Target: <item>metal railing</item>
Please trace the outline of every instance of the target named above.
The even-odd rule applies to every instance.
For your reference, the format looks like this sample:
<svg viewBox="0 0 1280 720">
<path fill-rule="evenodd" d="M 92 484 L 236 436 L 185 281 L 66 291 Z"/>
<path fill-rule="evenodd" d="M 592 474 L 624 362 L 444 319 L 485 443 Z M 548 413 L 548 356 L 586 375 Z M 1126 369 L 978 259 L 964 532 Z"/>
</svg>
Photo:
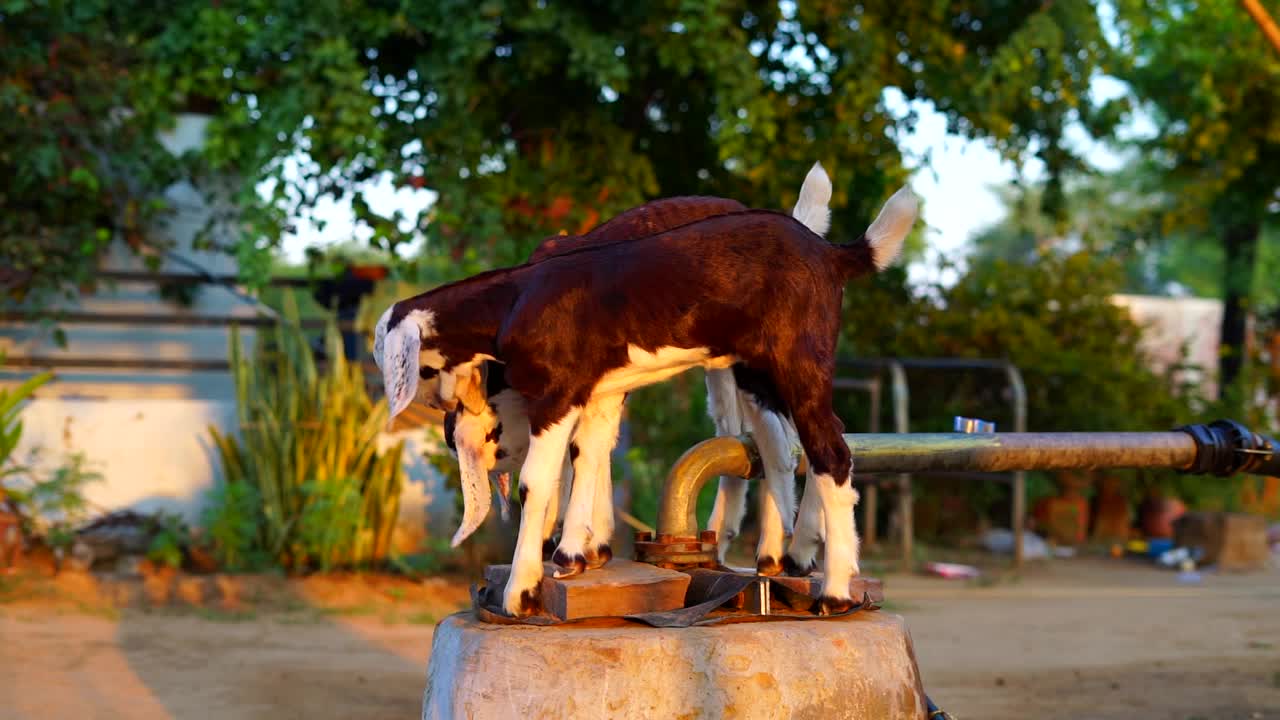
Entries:
<svg viewBox="0 0 1280 720">
<path fill-rule="evenodd" d="M 939 370 L 984 370 L 1001 372 L 1005 377 L 1010 390 L 1014 432 L 1025 432 L 1027 424 L 1027 401 L 1025 385 L 1019 367 L 1005 360 L 954 358 L 844 358 L 837 361 L 837 369 L 852 369 L 886 371 L 890 374 L 893 405 L 894 431 L 900 434 L 910 432 L 910 393 L 906 369 Z M 912 565 L 914 554 L 914 529 L 913 480 L 910 473 L 903 472 L 894 479 L 898 489 L 898 510 L 901 562 L 904 568 Z M 1010 524 L 1014 537 L 1014 566 L 1020 567 L 1024 559 L 1023 539 L 1026 509 L 1026 479 L 1024 470 L 1012 472 L 1010 479 L 1012 499 Z M 865 471 L 861 465 L 855 465 L 855 472 L 860 475 Z M 983 476 L 983 481 L 998 480 L 996 476 Z M 878 485 L 874 481 L 868 484 L 868 488 L 874 488 Z"/>
</svg>

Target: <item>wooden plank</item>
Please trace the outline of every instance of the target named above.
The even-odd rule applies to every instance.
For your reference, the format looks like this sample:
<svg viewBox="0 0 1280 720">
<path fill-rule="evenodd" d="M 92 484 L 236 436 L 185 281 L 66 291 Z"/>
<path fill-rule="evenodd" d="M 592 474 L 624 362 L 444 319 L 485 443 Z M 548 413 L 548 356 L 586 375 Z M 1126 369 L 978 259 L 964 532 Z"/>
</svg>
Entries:
<svg viewBox="0 0 1280 720">
<path fill-rule="evenodd" d="M 263 316 L 218 316 L 180 313 L 136 313 L 41 310 L 0 311 L 0 323 L 26 323 L 47 320 L 64 324 L 125 325 L 149 326 L 210 327 L 229 327 L 235 325 L 246 327 L 275 327 L 280 321 L 275 318 Z M 301 318 L 298 324 L 305 329 L 324 329 L 328 321 L 324 318 Z M 355 323 L 349 321 L 337 322 L 339 330 L 355 330 Z"/>
<path fill-rule="evenodd" d="M 230 364 L 225 360 L 203 360 L 140 358 L 111 358 L 76 356 L 33 356 L 31 357 L 5 357 L 0 363 L 0 367 L 45 368 L 118 369 L 199 372 L 224 372 L 230 370 Z"/>
<path fill-rule="evenodd" d="M 133 282 L 152 283 L 183 282 L 193 284 L 207 284 L 232 285 L 240 283 L 240 277 L 234 274 L 182 272 L 151 272 L 116 270 L 105 270 L 96 274 L 97 279 L 118 282 Z M 268 280 L 268 284 L 277 287 L 306 287 L 321 280 L 316 279 L 285 277 L 275 277 Z"/>
<path fill-rule="evenodd" d="M 653 565 L 615 558 L 603 567 L 573 577 L 557 579 L 553 576 L 557 566 L 545 562 L 541 591 L 544 610 L 561 620 L 605 616 L 615 617 L 636 613 L 666 611 L 682 608 L 690 577 L 683 573 L 659 568 Z M 500 588 L 504 586 L 510 574 L 510 565 L 492 565 L 485 569 L 484 578 L 489 587 Z"/>
</svg>

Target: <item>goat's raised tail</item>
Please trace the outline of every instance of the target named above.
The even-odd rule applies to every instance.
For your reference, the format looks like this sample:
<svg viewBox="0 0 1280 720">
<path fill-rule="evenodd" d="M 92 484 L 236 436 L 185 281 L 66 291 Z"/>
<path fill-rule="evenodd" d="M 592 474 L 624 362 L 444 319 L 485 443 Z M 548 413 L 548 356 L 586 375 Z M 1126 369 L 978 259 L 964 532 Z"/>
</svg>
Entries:
<svg viewBox="0 0 1280 720">
<path fill-rule="evenodd" d="M 904 186 L 891 196 L 875 219 L 860 238 L 855 242 L 833 246 L 839 251 L 838 262 L 847 278 L 882 271 L 895 261 L 901 253 L 904 240 L 914 224 L 918 211 L 918 199 L 909 187 Z"/>
</svg>

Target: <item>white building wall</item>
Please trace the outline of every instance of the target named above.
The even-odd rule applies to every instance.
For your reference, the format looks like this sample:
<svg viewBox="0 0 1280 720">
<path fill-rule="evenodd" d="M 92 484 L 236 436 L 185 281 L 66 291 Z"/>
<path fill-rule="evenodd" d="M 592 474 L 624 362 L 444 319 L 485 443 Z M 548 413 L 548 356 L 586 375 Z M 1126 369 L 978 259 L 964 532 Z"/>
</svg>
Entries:
<svg viewBox="0 0 1280 720">
<path fill-rule="evenodd" d="M 210 440 L 210 425 L 227 434 L 236 432 L 235 388 L 228 371 L 91 370 L 60 367 L 54 381 L 42 387 L 22 411 L 24 430 L 17 460 L 47 473 L 64 463 L 69 453 L 81 453 L 104 480 L 88 487 L 86 497 L 96 508 L 174 511 L 197 523 L 208 492 L 219 478 L 221 466 Z M 227 327 L 170 325 L 156 326 L 63 323 L 67 344 L 59 348 L 48 331 L 36 325 L 0 322 L 0 351 L 11 357 L 150 359 L 226 361 L 230 333 Z M 66 310 L 94 313 L 253 318 L 268 311 L 244 295 L 224 286 L 202 285 L 189 309 L 160 298 L 153 284 L 128 282 L 111 286 L 103 282 L 97 291 L 61 305 Z M 449 537 L 455 524 L 452 495 L 441 476 L 423 459 L 423 452 L 440 452 L 421 430 L 383 438 L 384 445 L 405 438 L 406 484 L 401 506 L 401 542 L 405 550 L 428 530 L 432 536 Z M 213 275 L 235 275 L 238 266 L 230 255 L 193 250 L 193 239 L 215 209 L 217 190 L 181 182 L 165 193 L 175 212 L 155 232 L 172 241 L 174 259 L 165 259 L 161 272 L 191 273 L 194 265 Z M 199 146 L 207 119 L 185 115 L 174 132 L 161 138 L 173 153 Z M 121 242 L 111 247 L 102 265 L 104 270 L 142 272 L 148 270 L 141 259 Z M 15 386 L 36 371 L 0 367 L 0 387 Z M 255 334 L 253 328 L 240 328 L 245 351 L 252 351 Z"/>
<path fill-rule="evenodd" d="M 1219 340 L 1223 308 L 1221 300 L 1200 298 L 1183 298 L 1119 294 L 1112 297 L 1114 303 L 1129 310 L 1136 323 L 1144 328 L 1142 346 L 1151 359 L 1155 368 L 1161 371 L 1183 360 L 1184 347 L 1187 353 L 1185 361 L 1198 369 L 1189 369 L 1180 373 L 1182 381 L 1199 384 L 1205 394 L 1210 397 L 1216 396 L 1216 380 L 1219 370 Z"/>
</svg>

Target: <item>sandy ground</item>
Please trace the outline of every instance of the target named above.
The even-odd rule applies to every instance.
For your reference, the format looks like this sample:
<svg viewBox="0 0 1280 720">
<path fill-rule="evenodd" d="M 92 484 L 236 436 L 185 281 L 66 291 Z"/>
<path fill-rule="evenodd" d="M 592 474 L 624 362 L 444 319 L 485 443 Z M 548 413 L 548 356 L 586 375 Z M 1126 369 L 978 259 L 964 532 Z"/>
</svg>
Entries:
<svg viewBox="0 0 1280 720">
<path fill-rule="evenodd" d="M 12 579 L 0 605 L 0 719 L 31 720 L 53 718 L 417 718 L 434 621 L 466 601 L 460 583 L 279 582 L 249 591 L 250 599 L 206 608 L 113 610 L 95 598 L 69 600 L 65 594 L 15 593 Z M 927 692 L 944 708 L 963 718 L 1130 718 L 1184 720 L 1280 719 L 1280 570 L 1244 576 L 1207 576 L 1200 585 L 1180 585 L 1172 574 L 1114 561 L 1077 559 L 1033 568 L 1017 580 L 983 587 L 919 577 L 888 576 L 889 611 L 903 614 L 910 624 Z"/>
</svg>

